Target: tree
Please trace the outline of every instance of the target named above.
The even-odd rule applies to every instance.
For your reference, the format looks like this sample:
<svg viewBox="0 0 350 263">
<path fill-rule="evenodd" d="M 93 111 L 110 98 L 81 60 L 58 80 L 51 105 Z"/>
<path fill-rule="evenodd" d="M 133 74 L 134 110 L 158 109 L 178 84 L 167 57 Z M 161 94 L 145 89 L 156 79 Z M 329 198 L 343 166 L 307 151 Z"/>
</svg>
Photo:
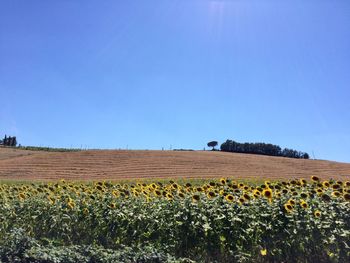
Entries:
<svg viewBox="0 0 350 263">
<path fill-rule="evenodd" d="M 213 152 L 215 150 L 215 146 L 219 145 L 218 144 L 218 142 L 216 141 L 210 141 L 212 142 L 208 142 L 207 145 L 208 147 L 212 147 Z"/>
<path fill-rule="evenodd" d="M 309 159 L 309 155 L 306 153 L 286 148 L 282 150 L 280 146 L 271 144 L 269 143 L 239 143 L 232 140 L 226 140 L 220 147 L 221 151 L 232 152 L 242 153 L 259 154 L 273 156 L 280 156 L 292 158 L 300 158 Z"/>
<path fill-rule="evenodd" d="M 11 137 L 10 135 L 8 138 L 6 134 L 3 140 L 0 140 L 0 144 L 6 146 L 15 147 L 17 145 L 17 141 L 16 136 Z"/>
</svg>

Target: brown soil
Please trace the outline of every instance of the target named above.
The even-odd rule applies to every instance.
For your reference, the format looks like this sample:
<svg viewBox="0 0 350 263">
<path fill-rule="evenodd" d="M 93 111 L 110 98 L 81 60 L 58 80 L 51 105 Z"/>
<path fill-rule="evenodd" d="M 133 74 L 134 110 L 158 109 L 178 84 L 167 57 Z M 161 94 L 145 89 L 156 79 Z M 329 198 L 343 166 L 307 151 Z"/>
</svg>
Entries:
<svg viewBox="0 0 350 263">
<path fill-rule="evenodd" d="M 90 180 L 105 179 L 109 180 L 155 178 L 202 178 L 225 177 L 241 179 L 269 179 L 310 178 L 311 174 L 325 179 L 350 180 L 350 163 L 342 163 L 318 160 L 304 160 L 256 155 L 205 151 L 139 151 L 133 150 L 129 151 L 123 150 L 116 151 L 112 150 L 84 151 L 76 152 L 54 152 L 32 151 L 4 148 L 0 148 L 0 179 L 11 180 L 57 180 L 62 178 L 73 180 Z"/>
</svg>

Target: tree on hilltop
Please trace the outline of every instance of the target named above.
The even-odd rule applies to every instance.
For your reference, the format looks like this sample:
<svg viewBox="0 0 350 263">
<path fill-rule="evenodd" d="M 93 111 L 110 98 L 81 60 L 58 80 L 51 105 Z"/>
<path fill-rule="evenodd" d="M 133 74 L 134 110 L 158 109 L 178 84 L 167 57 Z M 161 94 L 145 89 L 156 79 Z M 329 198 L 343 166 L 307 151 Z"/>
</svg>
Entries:
<svg viewBox="0 0 350 263">
<path fill-rule="evenodd" d="M 11 137 L 10 135 L 8 138 L 6 134 L 3 140 L 0 140 L 0 144 L 5 146 L 9 146 L 14 147 L 17 145 L 17 141 L 16 136 Z"/>
<path fill-rule="evenodd" d="M 219 145 L 218 144 L 218 142 L 216 141 L 210 141 L 212 142 L 208 142 L 207 145 L 208 147 L 212 147 L 213 152 L 215 150 L 215 146 Z"/>
</svg>

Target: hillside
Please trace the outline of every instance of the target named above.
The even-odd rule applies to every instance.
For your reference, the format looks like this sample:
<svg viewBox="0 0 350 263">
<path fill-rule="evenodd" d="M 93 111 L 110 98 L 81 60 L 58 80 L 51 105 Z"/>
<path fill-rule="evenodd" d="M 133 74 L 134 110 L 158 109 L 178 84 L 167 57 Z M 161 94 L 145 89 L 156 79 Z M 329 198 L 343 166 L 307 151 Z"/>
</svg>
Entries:
<svg viewBox="0 0 350 263">
<path fill-rule="evenodd" d="M 325 179 L 331 178 L 345 180 L 350 180 L 350 164 L 328 161 L 295 159 L 244 154 L 206 151 L 166 151 L 106 150 L 71 152 L 55 152 L 33 151 L 5 148 L 0 148 L 0 179 L 31 180 L 56 180 L 61 178 L 79 180 L 88 180 L 107 179 L 111 180 L 143 178 L 192 178 L 233 177 L 242 179 L 259 178 L 267 179 L 298 178 L 309 178 L 313 174 Z"/>
</svg>

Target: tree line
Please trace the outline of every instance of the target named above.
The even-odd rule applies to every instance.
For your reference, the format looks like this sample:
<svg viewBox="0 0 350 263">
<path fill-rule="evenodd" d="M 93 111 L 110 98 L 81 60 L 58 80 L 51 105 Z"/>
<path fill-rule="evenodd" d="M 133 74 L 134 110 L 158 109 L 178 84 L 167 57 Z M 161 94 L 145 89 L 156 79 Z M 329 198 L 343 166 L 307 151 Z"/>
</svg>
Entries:
<svg viewBox="0 0 350 263">
<path fill-rule="evenodd" d="M 235 141 L 231 140 L 226 140 L 226 142 L 222 143 L 220 147 L 221 151 L 242 153 L 257 154 L 273 156 L 279 156 L 293 158 L 305 159 L 309 159 L 309 155 L 308 153 L 295 150 L 286 148 L 282 149 L 280 146 L 267 143 L 239 143 Z"/>
<path fill-rule="evenodd" d="M 1 140 L 0 141 L 0 145 L 7 146 L 16 147 L 17 145 L 17 141 L 16 136 L 9 136 L 8 138 L 6 134 L 5 137 Z"/>
</svg>

